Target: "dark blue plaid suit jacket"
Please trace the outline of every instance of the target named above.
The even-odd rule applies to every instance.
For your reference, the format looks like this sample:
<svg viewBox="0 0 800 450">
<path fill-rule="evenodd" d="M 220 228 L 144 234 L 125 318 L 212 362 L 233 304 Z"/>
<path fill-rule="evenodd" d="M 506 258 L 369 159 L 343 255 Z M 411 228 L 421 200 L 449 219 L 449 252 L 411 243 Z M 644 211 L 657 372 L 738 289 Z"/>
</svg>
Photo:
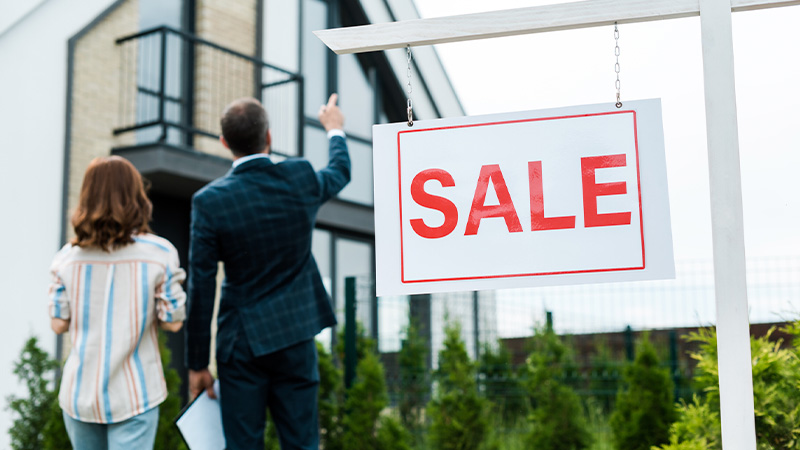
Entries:
<svg viewBox="0 0 800 450">
<path fill-rule="evenodd" d="M 328 166 L 316 173 L 306 159 L 292 159 L 276 164 L 264 157 L 245 162 L 197 192 L 192 199 L 188 302 L 186 333 L 186 363 L 191 370 L 199 370 L 209 366 L 210 330 L 216 286 L 218 261 L 223 261 L 225 272 L 218 321 L 217 356 L 220 361 L 227 362 L 236 339 L 246 339 L 254 356 L 265 355 L 312 338 L 323 329 L 336 323 L 335 315 L 311 251 L 311 238 L 317 212 L 321 205 L 340 191 L 350 180 L 350 162 L 345 139 L 336 135 L 330 139 L 330 157 Z"/>
</svg>

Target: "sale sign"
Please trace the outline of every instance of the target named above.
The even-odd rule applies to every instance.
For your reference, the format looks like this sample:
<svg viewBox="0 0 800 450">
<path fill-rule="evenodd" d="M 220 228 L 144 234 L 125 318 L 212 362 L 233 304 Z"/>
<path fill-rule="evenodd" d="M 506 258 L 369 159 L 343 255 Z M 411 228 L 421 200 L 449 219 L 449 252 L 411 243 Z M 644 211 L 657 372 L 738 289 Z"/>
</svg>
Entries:
<svg viewBox="0 0 800 450">
<path fill-rule="evenodd" d="M 621 109 L 609 104 L 415 122 L 412 128 L 403 123 L 373 127 L 377 281 L 377 295 L 422 293 L 673 278 L 674 270 L 660 100 L 627 101 Z"/>
</svg>

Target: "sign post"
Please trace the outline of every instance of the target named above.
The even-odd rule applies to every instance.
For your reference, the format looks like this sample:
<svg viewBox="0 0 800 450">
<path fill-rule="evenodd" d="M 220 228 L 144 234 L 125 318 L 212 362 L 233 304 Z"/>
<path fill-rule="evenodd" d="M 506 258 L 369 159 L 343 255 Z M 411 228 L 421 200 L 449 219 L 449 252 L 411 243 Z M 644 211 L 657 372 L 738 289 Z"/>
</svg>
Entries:
<svg viewBox="0 0 800 450">
<path fill-rule="evenodd" d="M 722 444 L 724 449 L 756 449 L 752 371 L 749 327 L 740 166 L 735 86 L 731 13 L 726 0 L 700 0 L 705 100 L 709 167 L 718 349 L 718 366 L 721 410 Z"/>
</svg>

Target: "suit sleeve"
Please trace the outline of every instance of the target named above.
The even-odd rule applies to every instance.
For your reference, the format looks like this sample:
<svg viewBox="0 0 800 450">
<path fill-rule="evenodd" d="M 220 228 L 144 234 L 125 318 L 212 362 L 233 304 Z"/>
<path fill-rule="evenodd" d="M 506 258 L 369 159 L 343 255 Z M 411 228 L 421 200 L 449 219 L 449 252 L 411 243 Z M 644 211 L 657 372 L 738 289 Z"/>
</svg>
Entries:
<svg viewBox="0 0 800 450">
<path fill-rule="evenodd" d="M 350 159 L 345 137 L 340 136 L 332 136 L 329 142 L 329 161 L 328 165 L 316 174 L 320 188 L 320 203 L 325 202 L 340 192 L 350 180 Z"/>
<path fill-rule="evenodd" d="M 192 370 L 200 370 L 206 368 L 209 363 L 211 332 L 211 324 L 216 291 L 216 280 L 219 255 L 218 257 L 217 235 L 212 223 L 210 214 L 204 209 L 201 201 L 195 196 L 192 201 L 189 264 L 189 273 L 186 332 L 186 366 Z"/>
</svg>

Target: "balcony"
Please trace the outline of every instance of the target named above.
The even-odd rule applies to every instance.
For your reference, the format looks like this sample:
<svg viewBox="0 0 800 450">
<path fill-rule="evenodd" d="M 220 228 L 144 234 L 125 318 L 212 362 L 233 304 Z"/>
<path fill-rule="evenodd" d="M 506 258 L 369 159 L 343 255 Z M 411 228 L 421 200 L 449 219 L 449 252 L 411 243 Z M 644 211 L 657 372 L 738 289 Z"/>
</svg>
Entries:
<svg viewBox="0 0 800 450">
<path fill-rule="evenodd" d="M 220 131 L 219 118 L 225 106 L 233 100 L 243 97 L 254 97 L 261 100 L 268 112 L 273 136 L 272 153 L 278 159 L 302 155 L 303 143 L 303 80 L 300 75 L 198 37 L 169 27 L 158 27 L 118 39 L 116 43 L 120 51 L 120 105 L 114 133 L 122 144 L 111 151 L 131 160 L 152 183 L 154 189 L 184 196 L 211 180 L 224 174 L 230 167 L 230 153 L 217 141 Z"/>
</svg>

